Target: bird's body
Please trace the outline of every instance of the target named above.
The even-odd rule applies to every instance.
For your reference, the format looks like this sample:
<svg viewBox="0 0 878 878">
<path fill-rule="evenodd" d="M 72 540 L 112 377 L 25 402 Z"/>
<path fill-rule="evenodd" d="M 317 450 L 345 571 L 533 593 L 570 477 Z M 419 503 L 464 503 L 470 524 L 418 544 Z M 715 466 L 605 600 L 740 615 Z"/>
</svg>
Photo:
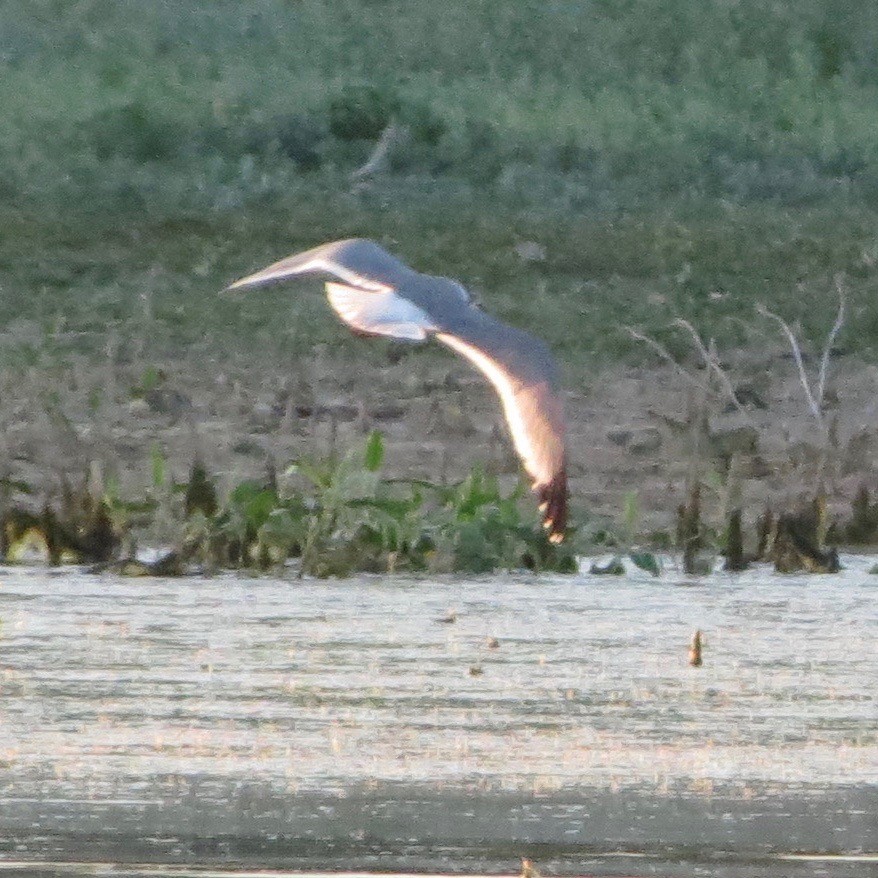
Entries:
<svg viewBox="0 0 878 878">
<path fill-rule="evenodd" d="M 557 370 L 551 354 L 543 341 L 493 318 L 475 305 L 466 289 L 454 280 L 417 273 L 370 240 L 350 239 L 326 244 L 277 262 L 232 284 L 230 289 L 264 285 L 302 274 L 318 273 L 334 278 L 325 283 L 329 302 L 340 318 L 356 332 L 421 342 L 432 336 L 466 358 L 488 378 L 499 394 L 515 447 L 534 483 L 550 540 L 560 542 L 566 526 L 567 485 L 563 411 L 558 393 Z"/>
</svg>

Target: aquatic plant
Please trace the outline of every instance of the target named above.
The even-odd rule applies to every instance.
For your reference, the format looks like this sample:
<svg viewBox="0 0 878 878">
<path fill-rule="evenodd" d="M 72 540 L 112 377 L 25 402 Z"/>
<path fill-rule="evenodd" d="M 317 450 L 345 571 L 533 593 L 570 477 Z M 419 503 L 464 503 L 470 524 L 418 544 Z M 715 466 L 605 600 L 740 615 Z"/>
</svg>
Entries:
<svg viewBox="0 0 878 878">
<path fill-rule="evenodd" d="M 652 336 L 627 326 L 628 334 L 670 364 L 688 389 L 687 412 L 682 421 L 662 413 L 652 413 L 682 438 L 682 452 L 689 464 L 684 499 L 677 511 L 677 547 L 682 551 L 684 571 L 691 573 L 705 565 L 698 553 L 715 549 L 726 555 L 725 570 L 744 570 L 749 560 L 744 551 L 742 530 L 741 485 L 746 466 L 755 464 L 760 443 L 770 432 L 783 434 L 793 479 L 810 487 L 816 505 L 823 495 L 823 485 L 840 467 L 837 421 L 827 419 L 827 393 L 833 346 L 844 325 L 848 307 L 844 274 L 839 273 L 833 278 L 838 301 L 836 315 L 825 337 L 816 375 L 809 376 L 799 336 L 782 316 L 757 303 L 755 313 L 777 324 L 789 345 L 804 403 L 815 428 L 816 444 L 790 442 L 782 420 L 757 420 L 756 410 L 767 407 L 751 386 L 736 379 L 729 365 L 720 357 L 715 338 L 705 339 L 692 322 L 678 316 L 672 326 L 682 331 L 702 362 L 703 375 L 686 363 L 684 355 L 673 351 Z M 772 561 L 781 572 L 804 569 L 816 572 L 837 568 L 837 559 L 823 551 L 828 525 L 824 509 L 818 531 L 800 526 L 798 514 L 785 514 L 760 531 L 758 556 Z M 711 425 L 720 414 L 733 412 L 739 422 L 729 429 L 717 430 Z M 863 530 L 868 531 L 868 501 L 861 498 L 854 515 Z M 706 516 L 702 488 L 712 489 L 715 501 L 714 523 Z"/>
<path fill-rule="evenodd" d="M 776 520 L 769 558 L 773 563 L 777 572 L 784 573 L 804 572 L 821 573 L 834 573 L 841 569 L 837 551 L 826 547 L 827 523 L 827 506 L 825 493 L 820 492 L 798 511 L 781 514 Z"/>
<path fill-rule="evenodd" d="M 558 545 L 550 542 L 543 529 L 522 517 L 518 500 L 524 495 L 524 486 L 520 481 L 509 494 L 503 495 L 498 479 L 476 466 L 460 484 L 438 491 L 438 505 L 425 519 L 435 546 L 435 553 L 431 559 L 431 569 L 476 572 L 525 567 L 534 570 L 553 570 L 559 572 L 575 572 L 577 565 L 569 542 Z"/>
<path fill-rule="evenodd" d="M 733 572 L 744 570 L 749 564 L 744 552 L 741 510 L 736 508 L 730 513 L 726 535 L 726 540 L 724 569 Z"/>
<path fill-rule="evenodd" d="M 297 558 L 299 575 L 344 576 L 357 572 L 480 572 L 520 568 L 573 572 L 578 568 L 572 548 L 552 545 L 536 522 L 523 518 L 518 502 L 524 492 L 520 484 L 504 495 L 497 480 L 476 467 L 461 483 L 449 486 L 416 479 L 383 479 L 380 472 L 385 455 L 382 434 L 373 431 L 362 446 L 352 448 L 339 458 L 297 459 L 285 469 L 286 488 L 246 481 L 235 487 L 214 515 L 202 506 L 188 511 L 180 553 L 184 558 L 209 568 L 242 567 L 268 568 Z M 192 496 L 194 483 L 210 482 L 201 465 L 193 468 L 186 496 Z"/>
<path fill-rule="evenodd" d="M 7 506 L 0 516 L 0 557 L 9 562 L 24 562 L 42 560 L 52 565 L 71 563 L 106 562 L 117 554 L 120 546 L 120 532 L 114 525 L 110 507 L 104 496 L 90 490 L 86 483 L 76 492 L 65 479 L 62 483 L 61 503 L 55 508 L 44 502 L 38 512 L 15 505 Z"/>
<path fill-rule="evenodd" d="M 835 540 L 842 540 L 855 545 L 873 544 L 878 541 L 878 502 L 872 502 L 869 491 L 865 485 L 861 485 L 851 505 L 851 517 L 845 524 L 835 526 L 830 529 L 830 535 Z"/>
<path fill-rule="evenodd" d="M 623 506 L 621 520 L 622 535 L 614 537 L 613 542 L 616 546 L 620 544 L 628 549 L 625 554 L 616 554 L 608 561 L 602 564 L 595 562 L 591 564 L 589 572 L 596 575 L 623 575 L 626 571 L 624 558 L 630 560 L 635 567 L 656 576 L 660 575 L 661 566 L 657 557 L 653 552 L 636 547 L 638 522 L 640 515 L 637 492 L 629 491 L 623 499 Z"/>
<path fill-rule="evenodd" d="M 150 483 L 141 497 L 123 499 L 117 481 L 96 477 L 98 465 L 78 489 L 62 481 L 59 502 L 35 506 L 29 486 L 7 478 L 2 483 L 4 505 L 0 519 L 0 555 L 8 562 L 80 563 L 128 576 L 170 576 L 230 569 L 263 570 L 290 566 L 301 576 L 346 576 L 361 572 L 485 573 L 518 569 L 572 573 L 579 569 L 575 551 L 600 545 L 614 552 L 607 563 L 591 565 L 592 573 L 622 575 L 633 566 L 658 577 L 662 571 L 657 557 L 637 535 L 638 507 L 636 494 L 627 495 L 617 532 L 606 531 L 589 521 L 560 545 L 550 543 L 529 503 L 519 501 L 528 493 L 522 481 L 505 489 L 498 478 L 475 466 L 461 482 L 447 484 L 421 479 L 385 478 L 382 474 L 385 452 L 382 434 L 375 432 L 340 456 L 297 459 L 288 465 L 279 479 L 271 468 L 262 480 L 244 480 L 219 498 L 214 479 L 199 459 L 194 460 L 186 483 L 175 482 L 157 446 L 149 457 Z M 698 556 L 700 546 L 724 547 L 729 571 L 757 560 L 773 564 L 778 571 L 831 572 L 838 569 L 837 554 L 826 546 L 826 540 L 872 528 L 876 509 L 864 487 L 853 504 L 851 522 L 829 528 L 825 497 L 820 493 L 799 512 L 774 515 L 769 509 L 757 520 L 757 551 L 745 553 L 740 509 L 732 509 L 724 537 L 704 526 L 700 516 L 700 482 L 694 483 L 678 512 L 677 546 L 684 554 L 684 570 L 700 573 L 709 559 Z M 153 541 L 171 533 L 169 548 L 154 561 L 138 560 L 134 539 L 145 534 Z"/>
<path fill-rule="evenodd" d="M 603 564 L 595 562 L 590 566 L 589 572 L 594 575 L 605 575 L 620 576 L 625 574 L 625 568 L 619 556 L 615 556 L 607 562 Z"/>
</svg>

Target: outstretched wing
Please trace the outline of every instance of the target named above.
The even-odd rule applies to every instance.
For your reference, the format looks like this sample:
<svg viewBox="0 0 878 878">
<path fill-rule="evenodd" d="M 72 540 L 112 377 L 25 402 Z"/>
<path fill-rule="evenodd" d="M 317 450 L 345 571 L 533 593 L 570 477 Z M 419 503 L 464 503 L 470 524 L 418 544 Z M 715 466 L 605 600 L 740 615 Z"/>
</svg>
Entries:
<svg viewBox="0 0 878 878">
<path fill-rule="evenodd" d="M 567 516 L 567 487 L 564 416 L 561 401 L 555 389 L 554 362 L 542 342 L 525 333 L 507 326 L 474 309 L 466 320 L 459 321 L 453 331 L 438 331 L 436 338 L 466 358 L 487 377 L 499 395 L 515 448 L 526 470 L 533 479 L 533 488 L 538 494 L 543 520 L 551 541 L 559 542 L 564 538 Z"/>
<path fill-rule="evenodd" d="M 550 540 L 560 542 L 564 537 L 567 513 L 567 487 L 563 409 L 556 388 L 555 364 L 546 346 L 536 338 L 492 318 L 471 304 L 469 294 L 455 281 L 418 274 L 370 240 L 350 239 L 330 243 L 286 258 L 232 284 L 229 289 L 260 286 L 303 274 L 316 273 L 333 277 L 326 285 L 329 302 L 342 320 L 359 332 L 419 341 L 431 334 L 466 358 L 488 378 L 500 396 L 515 448 L 533 482 Z"/>
<path fill-rule="evenodd" d="M 261 286 L 299 275 L 313 273 L 328 274 L 360 290 L 378 292 L 396 287 L 413 271 L 374 242 L 364 239 L 346 239 L 325 244 L 301 253 L 290 256 L 231 284 L 227 289 Z"/>
<path fill-rule="evenodd" d="M 415 273 L 404 264 L 373 242 L 362 239 L 348 239 L 327 244 L 286 258 L 231 284 L 228 289 L 262 286 L 305 274 L 327 274 L 342 282 L 326 282 L 328 301 L 340 318 L 357 332 L 422 342 L 434 327 L 426 312 L 397 292 L 398 287 L 410 282 Z"/>
</svg>

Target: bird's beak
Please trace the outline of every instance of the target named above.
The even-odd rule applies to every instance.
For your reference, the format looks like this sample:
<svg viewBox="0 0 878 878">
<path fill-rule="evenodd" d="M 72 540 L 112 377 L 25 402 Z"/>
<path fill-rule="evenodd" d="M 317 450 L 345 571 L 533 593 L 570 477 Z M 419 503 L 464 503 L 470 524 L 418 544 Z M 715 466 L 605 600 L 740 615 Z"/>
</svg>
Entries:
<svg viewBox="0 0 878 878">
<path fill-rule="evenodd" d="M 277 263 L 235 281 L 228 286 L 224 292 L 235 292 L 247 288 L 264 286 L 282 281 L 290 278 L 292 273 L 285 270 L 284 263 Z"/>
<path fill-rule="evenodd" d="M 229 294 L 237 292 L 245 288 L 253 286 L 257 286 L 261 283 L 266 283 L 259 280 L 261 272 L 256 273 L 239 279 L 230 284 L 222 290 L 222 294 Z"/>
</svg>

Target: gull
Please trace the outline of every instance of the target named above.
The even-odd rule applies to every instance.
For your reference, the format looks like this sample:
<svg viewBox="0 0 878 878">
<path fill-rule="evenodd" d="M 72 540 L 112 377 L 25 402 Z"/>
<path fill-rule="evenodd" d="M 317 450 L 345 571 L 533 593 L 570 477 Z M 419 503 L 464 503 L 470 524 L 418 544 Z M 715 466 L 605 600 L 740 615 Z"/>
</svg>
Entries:
<svg viewBox="0 0 878 878">
<path fill-rule="evenodd" d="M 491 382 L 500 399 L 514 446 L 533 483 L 549 539 L 556 544 L 564 539 L 567 515 L 567 486 L 564 417 L 558 387 L 557 367 L 547 346 L 540 340 L 485 313 L 461 284 L 451 279 L 418 273 L 370 240 L 357 238 L 331 242 L 286 258 L 230 284 L 229 290 L 267 285 L 301 275 L 316 274 L 330 277 L 325 284 L 328 301 L 342 321 L 358 334 L 422 342 L 431 336 L 464 357 Z"/>
</svg>

